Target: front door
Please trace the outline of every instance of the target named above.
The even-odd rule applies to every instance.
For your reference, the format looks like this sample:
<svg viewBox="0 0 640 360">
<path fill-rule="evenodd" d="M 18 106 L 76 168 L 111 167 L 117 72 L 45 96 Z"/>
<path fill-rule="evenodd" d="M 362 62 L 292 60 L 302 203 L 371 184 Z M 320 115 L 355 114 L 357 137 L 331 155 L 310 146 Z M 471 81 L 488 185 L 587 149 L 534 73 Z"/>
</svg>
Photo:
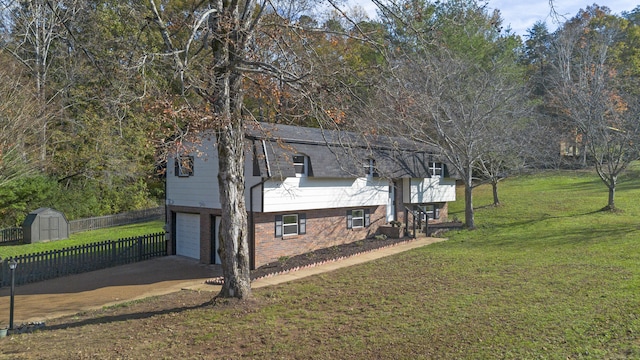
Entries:
<svg viewBox="0 0 640 360">
<path fill-rule="evenodd" d="M 390 222 L 395 220 L 395 187 L 393 182 L 390 182 L 389 187 L 389 192 L 388 190 L 389 195 L 387 207 L 387 212 L 386 216 L 387 222 Z"/>
</svg>

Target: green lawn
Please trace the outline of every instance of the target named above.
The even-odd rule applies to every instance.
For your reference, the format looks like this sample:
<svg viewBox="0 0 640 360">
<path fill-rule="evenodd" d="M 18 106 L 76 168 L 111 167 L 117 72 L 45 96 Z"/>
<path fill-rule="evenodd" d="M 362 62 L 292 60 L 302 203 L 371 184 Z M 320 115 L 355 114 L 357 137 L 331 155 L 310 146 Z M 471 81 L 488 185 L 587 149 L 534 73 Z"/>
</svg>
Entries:
<svg viewBox="0 0 640 360">
<path fill-rule="evenodd" d="M 449 241 L 397 256 L 298 282 L 256 292 L 258 297 L 272 301 L 258 313 L 245 316 L 238 321 L 229 314 L 221 315 L 219 321 L 233 337 L 256 340 L 246 345 L 250 355 L 260 357 L 325 358 L 394 358 L 494 359 L 640 358 L 640 229 L 640 179 L 633 174 L 621 180 L 618 202 L 621 213 L 599 212 L 606 204 L 607 190 L 594 173 L 587 172 L 548 172 L 508 179 L 500 187 L 503 206 L 493 208 L 490 186 L 480 187 L 475 192 L 477 230 L 449 233 Z M 451 215 L 464 219 L 463 194 L 460 190 L 457 203 L 451 205 Z M 224 340 L 214 335 L 223 327 L 213 326 L 214 342 Z M 258 338 L 267 336 L 267 346 L 261 345 Z"/>
<path fill-rule="evenodd" d="M 147 234 L 161 232 L 163 231 L 164 222 L 159 220 L 157 221 L 147 222 L 117 227 L 94 230 L 71 234 L 70 239 L 38 243 L 17 245 L 9 244 L 0 244 L 0 257 L 3 258 L 38 252 L 57 250 L 68 247 L 108 240 L 113 240 Z"/>
<path fill-rule="evenodd" d="M 252 324 L 263 324 L 257 332 L 271 334 L 267 346 L 248 344 L 253 356 L 275 358 L 293 353 L 295 358 L 331 358 L 327 354 L 339 354 L 339 358 L 396 358 L 493 359 L 640 358 L 640 201 L 640 180 L 634 172 L 622 179 L 617 203 L 622 211 L 615 213 L 598 211 L 606 205 L 607 189 L 592 172 L 549 172 L 509 179 L 500 186 L 503 206 L 492 207 L 491 187 L 479 187 L 475 193 L 477 230 L 449 233 L 449 241 L 397 256 L 290 284 L 257 292 L 259 297 L 277 300 L 254 316 Z M 246 320 L 230 325 L 230 333 L 249 337 Z M 451 207 L 451 216 L 464 217 L 462 191 Z"/>
<path fill-rule="evenodd" d="M 281 285 L 255 290 L 253 303 L 241 304 L 223 302 L 218 305 L 183 309 L 181 304 L 168 304 L 169 308 L 180 310 L 119 320 L 82 322 L 78 326 L 18 337 L 7 343 L 7 356 L 23 353 L 25 358 L 79 356 L 81 350 L 95 358 L 134 358 L 143 354 L 149 358 L 366 359 L 640 359 L 640 201 L 640 178 L 633 171 L 621 181 L 617 202 L 622 211 L 614 213 L 597 211 L 606 205 L 607 191 L 594 174 L 586 172 L 553 172 L 507 179 L 500 188 L 503 205 L 494 209 L 489 186 L 478 188 L 475 196 L 477 230 L 449 233 L 447 241 L 398 255 Z M 73 339 L 74 350 L 39 350 L 62 339 Z M 459 201 L 451 206 L 451 214 L 463 218 L 463 199 L 459 193 Z"/>
</svg>

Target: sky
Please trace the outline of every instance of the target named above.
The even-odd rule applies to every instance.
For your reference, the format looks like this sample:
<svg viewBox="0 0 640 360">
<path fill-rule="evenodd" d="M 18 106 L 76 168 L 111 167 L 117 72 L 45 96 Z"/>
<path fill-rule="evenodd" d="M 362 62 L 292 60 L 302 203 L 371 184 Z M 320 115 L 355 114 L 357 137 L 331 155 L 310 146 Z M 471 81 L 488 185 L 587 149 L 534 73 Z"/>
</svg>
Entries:
<svg viewBox="0 0 640 360">
<path fill-rule="evenodd" d="M 499 9 L 503 18 L 505 28 L 510 26 L 514 33 L 525 36 L 527 33 L 527 29 L 531 28 L 536 21 L 540 20 L 546 22 L 549 30 L 554 31 L 559 24 L 549 17 L 550 11 L 549 0 L 488 0 L 489 8 L 494 9 Z M 588 0 L 554 0 L 554 6 L 557 13 L 569 19 L 577 14 L 579 10 L 595 3 L 599 5 L 609 7 L 614 14 L 620 14 L 624 11 L 630 11 L 640 4 L 640 0 L 608 0 L 604 1 Z M 358 4 L 365 9 L 370 16 L 375 16 L 376 12 L 376 8 L 370 0 L 349 0 L 353 4 Z"/>
</svg>

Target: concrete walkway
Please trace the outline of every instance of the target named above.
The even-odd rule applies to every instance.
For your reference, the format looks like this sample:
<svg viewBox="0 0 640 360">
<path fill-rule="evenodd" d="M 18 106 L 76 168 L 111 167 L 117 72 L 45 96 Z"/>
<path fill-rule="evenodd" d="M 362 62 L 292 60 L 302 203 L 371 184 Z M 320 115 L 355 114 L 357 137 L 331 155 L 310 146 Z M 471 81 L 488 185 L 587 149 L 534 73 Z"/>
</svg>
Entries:
<svg viewBox="0 0 640 360">
<path fill-rule="evenodd" d="M 206 284 L 205 280 L 221 275 L 220 265 L 209 265 L 197 264 L 193 260 L 175 256 L 170 256 L 152 260 L 45 281 L 16 287 L 15 292 L 14 322 L 16 326 L 23 323 L 44 321 L 50 319 L 148 297 L 166 294 L 186 289 L 216 292 L 220 291 L 220 286 Z M 256 280 L 252 284 L 253 289 L 283 283 L 388 256 L 444 240 L 435 238 L 420 238 L 406 243 L 378 250 L 337 261 Z M 8 324 L 9 318 L 10 288 L 0 288 L 0 324 Z"/>
</svg>

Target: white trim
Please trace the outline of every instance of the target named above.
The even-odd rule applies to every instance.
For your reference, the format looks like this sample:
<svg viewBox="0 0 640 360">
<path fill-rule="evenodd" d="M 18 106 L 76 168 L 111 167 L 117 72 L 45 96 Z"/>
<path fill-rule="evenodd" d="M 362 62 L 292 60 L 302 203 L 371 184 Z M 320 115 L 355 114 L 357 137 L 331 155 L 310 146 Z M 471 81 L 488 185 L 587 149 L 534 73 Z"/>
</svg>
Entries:
<svg viewBox="0 0 640 360">
<path fill-rule="evenodd" d="M 364 209 L 356 209 L 351 211 L 352 217 L 352 228 L 364 228 L 365 226 L 365 213 Z M 356 216 L 356 212 L 360 212 L 362 216 Z M 360 225 L 356 225 L 357 220 L 361 222 L 361 224 Z"/>
<path fill-rule="evenodd" d="M 299 219 L 298 214 L 285 214 L 287 215 L 282 215 L 282 233 L 283 237 L 297 235 L 299 234 Z M 296 219 L 292 222 L 287 223 L 287 217 L 293 218 Z M 291 231 L 292 227 L 296 231 L 288 233 L 287 230 Z"/>
<path fill-rule="evenodd" d="M 296 177 L 304 177 L 308 176 L 308 168 L 309 160 L 308 156 L 301 154 L 294 154 L 292 157 Z M 300 158 L 298 157 L 302 157 L 302 163 L 298 162 L 296 162 L 296 158 Z M 302 166 L 302 172 L 298 172 L 297 166 Z"/>
</svg>

